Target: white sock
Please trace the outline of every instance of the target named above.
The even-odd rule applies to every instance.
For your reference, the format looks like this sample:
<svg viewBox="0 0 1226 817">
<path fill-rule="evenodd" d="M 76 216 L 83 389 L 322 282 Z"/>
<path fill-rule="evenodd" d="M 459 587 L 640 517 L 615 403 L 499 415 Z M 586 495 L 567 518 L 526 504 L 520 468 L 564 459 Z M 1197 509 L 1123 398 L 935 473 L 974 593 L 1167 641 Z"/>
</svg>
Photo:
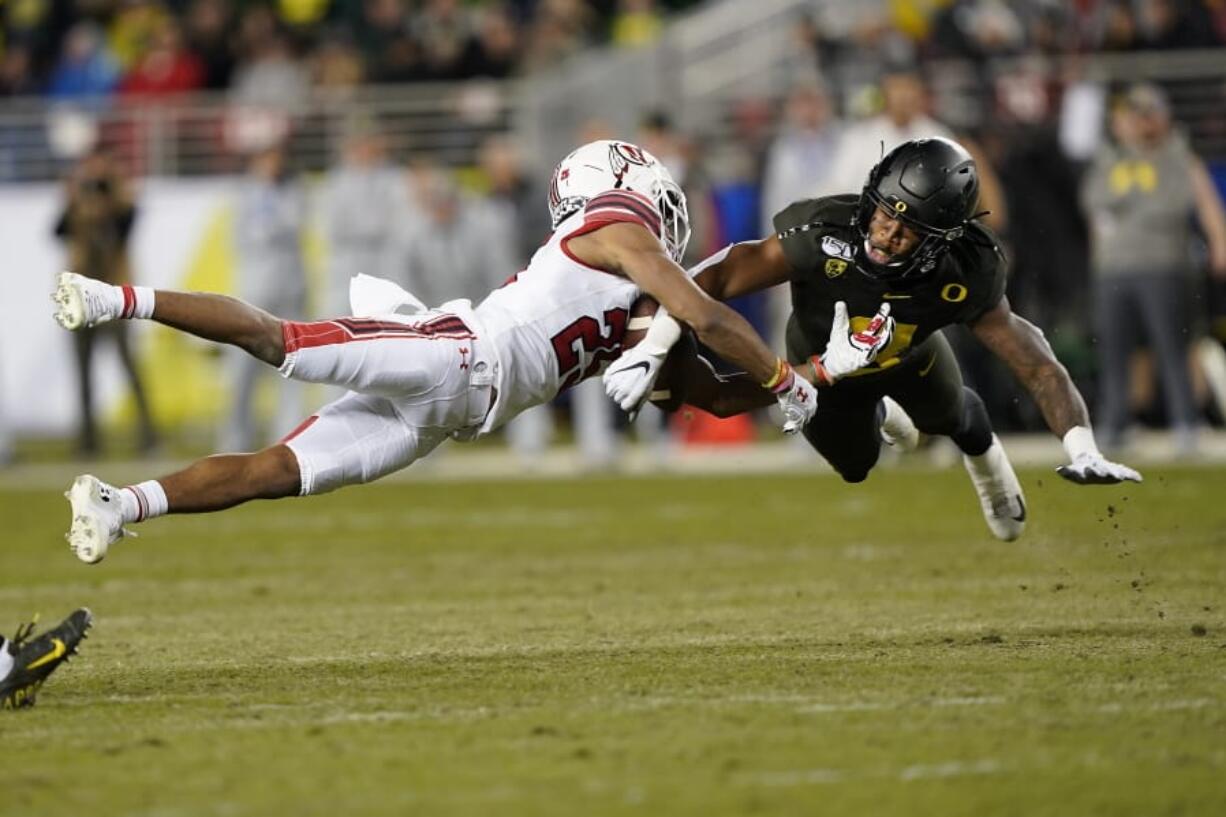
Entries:
<svg viewBox="0 0 1226 817">
<path fill-rule="evenodd" d="M 147 519 L 163 515 L 168 512 L 168 501 L 164 490 L 158 481 L 151 480 L 125 487 L 119 491 L 124 523 L 140 522 Z"/>
<path fill-rule="evenodd" d="M 154 310 L 155 296 L 154 290 L 150 287 L 123 285 L 117 288 L 121 293 L 123 304 L 120 314 L 120 318 L 151 318 Z"/>
<path fill-rule="evenodd" d="M 9 652 L 7 639 L 0 635 L 0 680 L 4 679 L 10 672 L 14 662 L 13 656 Z"/>
</svg>

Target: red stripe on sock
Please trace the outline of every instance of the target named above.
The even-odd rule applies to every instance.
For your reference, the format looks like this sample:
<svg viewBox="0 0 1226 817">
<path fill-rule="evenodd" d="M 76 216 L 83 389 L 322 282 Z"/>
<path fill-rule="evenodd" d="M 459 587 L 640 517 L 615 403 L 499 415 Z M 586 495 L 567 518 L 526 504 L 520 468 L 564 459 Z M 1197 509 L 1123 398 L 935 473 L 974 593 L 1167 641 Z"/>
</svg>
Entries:
<svg viewBox="0 0 1226 817">
<path fill-rule="evenodd" d="M 137 503 L 138 517 L 132 521 L 137 522 L 143 521 L 148 515 L 148 505 L 142 491 L 135 486 L 128 486 L 125 490 L 131 491 Z"/>
<path fill-rule="evenodd" d="M 124 302 L 121 314 L 121 318 L 130 318 L 134 315 L 136 303 L 134 288 L 129 285 L 123 285 L 122 290 Z"/>
</svg>

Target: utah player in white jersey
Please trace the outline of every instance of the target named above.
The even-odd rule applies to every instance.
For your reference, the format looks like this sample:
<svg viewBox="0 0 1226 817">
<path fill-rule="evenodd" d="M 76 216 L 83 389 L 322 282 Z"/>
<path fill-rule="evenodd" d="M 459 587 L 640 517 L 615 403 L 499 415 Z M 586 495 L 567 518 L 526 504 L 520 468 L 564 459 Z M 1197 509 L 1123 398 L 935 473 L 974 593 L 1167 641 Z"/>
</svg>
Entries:
<svg viewBox="0 0 1226 817">
<path fill-rule="evenodd" d="M 359 275 L 351 286 L 352 317 L 308 323 L 283 320 L 228 296 L 113 285 L 62 272 L 54 294 L 57 321 L 69 331 L 117 319 L 147 318 L 208 340 L 237 346 L 296 380 L 344 386 L 349 393 L 318 411 L 281 442 L 256 453 L 209 456 L 163 478 L 117 489 L 88 474 L 77 477 L 67 495 L 73 508 L 69 544 L 83 562 L 98 562 L 125 532 L 124 526 L 162 514 L 218 511 L 250 500 L 322 493 L 344 485 L 369 482 L 411 464 L 448 438 L 471 439 L 493 430 L 518 413 L 601 371 L 618 353 L 632 303 L 642 291 L 651 295 L 671 314 L 694 329 L 701 341 L 777 394 L 787 432 L 797 432 L 816 410 L 816 390 L 773 353 L 740 315 L 704 294 L 678 265 L 690 233 L 684 196 L 662 165 L 644 150 L 625 142 L 601 141 L 582 146 L 556 168 L 548 197 L 555 232 L 524 269 L 473 309 L 468 301 L 453 301 L 431 310 L 391 282 Z"/>
</svg>

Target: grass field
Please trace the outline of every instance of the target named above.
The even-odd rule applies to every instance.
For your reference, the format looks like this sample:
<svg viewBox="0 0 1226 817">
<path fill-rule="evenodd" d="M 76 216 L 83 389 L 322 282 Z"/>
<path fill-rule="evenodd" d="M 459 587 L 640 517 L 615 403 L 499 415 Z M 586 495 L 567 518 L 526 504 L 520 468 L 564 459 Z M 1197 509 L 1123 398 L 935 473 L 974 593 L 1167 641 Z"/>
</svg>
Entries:
<svg viewBox="0 0 1226 817">
<path fill-rule="evenodd" d="M 451 814 L 1226 815 L 1226 471 L 1150 469 L 1141 488 L 1077 488 L 1042 470 L 1023 473 L 1032 515 L 1026 537 L 1010 545 L 990 539 L 963 473 L 898 470 L 849 487 L 828 476 L 380 484 L 304 501 L 256 504 L 223 515 L 155 520 L 93 569 L 76 563 L 61 540 L 68 509 L 58 491 L 42 487 L 0 492 L 8 539 L 0 555 L 0 622 L 41 609 L 45 623 L 84 603 L 98 618 L 83 654 L 49 681 L 35 710 L 0 716 L 2 814 L 288 815 Z"/>
</svg>

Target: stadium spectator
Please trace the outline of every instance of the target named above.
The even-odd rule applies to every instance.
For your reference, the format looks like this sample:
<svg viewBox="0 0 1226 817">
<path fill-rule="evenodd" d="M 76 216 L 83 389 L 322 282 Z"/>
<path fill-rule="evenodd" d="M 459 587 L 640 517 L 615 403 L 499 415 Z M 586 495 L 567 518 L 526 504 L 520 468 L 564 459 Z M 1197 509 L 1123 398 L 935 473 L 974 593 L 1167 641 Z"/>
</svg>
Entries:
<svg viewBox="0 0 1226 817">
<path fill-rule="evenodd" d="M 466 9 L 456 0 L 426 0 L 410 21 L 410 30 L 422 50 L 422 60 L 426 78 L 437 80 L 452 80 L 464 78 L 464 61 L 472 34 L 471 21 Z"/>
<path fill-rule="evenodd" d="M 241 60 L 234 73 L 231 95 L 236 103 L 247 108 L 289 111 L 306 99 L 310 89 L 309 75 L 302 63 L 295 58 L 288 40 L 279 28 L 275 19 L 266 6 L 250 6 L 243 15 L 239 36 Z"/>
<path fill-rule="evenodd" d="M 1009 4 L 995 0 L 957 0 L 945 6 L 936 16 L 931 37 L 932 50 L 936 55 L 982 60 L 992 57 L 1018 53 L 1026 43 L 1027 30 L 1021 17 Z"/>
<path fill-rule="evenodd" d="M 316 88 L 328 89 L 333 94 L 344 91 L 351 91 L 361 85 L 364 78 L 365 68 L 362 58 L 349 42 L 349 38 L 340 34 L 324 35 L 312 59 L 313 83 Z"/>
<path fill-rule="evenodd" d="M 292 42 L 296 47 L 309 48 L 317 41 L 320 31 L 328 16 L 332 5 L 332 0 L 275 0 L 273 4 L 278 21 L 283 25 Z"/>
<path fill-rule="evenodd" d="M 12 51 L 20 51 L 26 54 L 32 69 L 42 66 L 54 59 L 65 30 L 74 21 L 66 4 L 55 0 L 26 0 L 19 3 L 6 3 L 0 13 L 0 28 L 5 33 L 2 52 L 6 55 Z"/>
<path fill-rule="evenodd" d="M 1194 452 L 1198 417 L 1189 376 L 1188 349 L 1198 317 L 1192 292 L 1199 286 L 1190 252 L 1192 213 L 1196 215 L 1208 241 L 1209 264 L 1214 276 L 1226 276 L 1226 224 L 1220 200 L 1204 165 L 1173 126 L 1166 97 L 1156 85 L 1142 84 L 1131 87 L 1113 106 L 1110 125 L 1114 141 L 1101 148 L 1083 182 L 1083 203 L 1091 228 L 1092 267 L 1101 387 L 1098 425 L 1105 443 L 1119 447 L 1131 419 L 1128 363 L 1142 332 L 1154 352 L 1168 419 L 1180 451 Z"/>
<path fill-rule="evenodd" d="M 502 213 L 492 217 L 511 224 L 515 241 L 515 250 L 512 265 L 519 269 L 526 266 L 531 256 L 547 239 L 551 231 L 547 211 L 540 204 L 548 199 L 542 186 L 533 183 L 532 175 L 526 170 L 520 149 L 506 136 L 494 136 L 484 142 L 478 156 L 479 165 L 488 185 L 483 207 Z"/>
<path fill-rule="evenodd" d="M 1143 47 L 1150 49 L 1185 49 L 1206 47 L 1214 44 L 1213 31 L 1207 9 L 1202 3 L 1185 0 L 1142 0 L 1139 4 L 1139 19 Z"/>
<path fill-rule="evenodd" d="M 128 249 L 128 243 L 137 212 L 131 193 L 108 153 L 97 149 L 82 159 L 68 180 L 66 205 L 55 226 L 55 234 L 66 244 L 68 268 L 84 276 L 114 284 L 130 284 L 132 279 Z M 98 338 L 114 339 L 135 400 L 139 421 L 138 449 L 148 454 L 156 445 L 157 437 L 143 386 L 131 348 L 127 330 L 122 324 L 86 330 L 74 338 L 79 390 L 80 427 L 77 453 L 91 457 L 100 452 L 93 398 L 93 351 Z"/>
<path fill-rule="evenodd" d="M 579 0 L 541 0 L 535 12 L 523 57 L 523 64 L 528 71 L 535 71 L 557 63 L 578 52 L 591 41 L 592 33 L 596 20 L 591 8 Z"/>
<path fill-rule="evenodd" d="M 117 0 L 113 14 L 109 16 L 107 40 L 111 52 L 125 73 L 137 64 L 148 48 L 157 31 L 171 16 L 167 8 L 155 0 Z"/>
<path fill-rule="evenodd" d="M 764 232 L 770 232 L 770 218 L 791 202 L 810 197 L 823 187 L 823 181 L 831 169 L 837 155 L 842 128 L 833 115 L 829 95 L 825 87 L 814 83 L 805 82 L 792 87 L 785 102 L 783 125 L 767 152 L 766 167 L 762 185 L 762 211 L 764 215 Z"/>
<path fill-rule="evenodd" d="M 99 105 L 113 92 L 121 77 L 120 66 L 108 49 L 98 26 L 91 22 L 79 22 L 66 34 L 60 59 L 53 70 L 47 86 L 47 93 L 52 99 Z"/>
<path fill-rule="evenodd" d="M 400 0 L 362 0 L 360 14 L 354 24 L 357 43 L 367 62 L 368 75 L 374 82 L 405 82 L 423 79 L 424 75 L 421 63 L 421 49 L 409 30 L 408 19 Z"/>
<path fill-rule="evenodd" d="M 138 98 L 144 101 L 180 94 L 201 88 L 205 81 L 205 69 L 199 58 L 186 47 L 180 25 L 176 20 L 168 18 L 161 21 L 154 30 L 148 47 L 121 81 L 118 91 L 121 95 Z"/>
<path fill-rule="evenodd" d="M 663 20 L 654 0 L 619 0 L 610 27 L 611 41 L 615 46 L 632 48 L 651 44 L 659 38 L 663 29 Z"/>
<path fill-rule="evenodd" d="M 301 319 L 306 317 L 307 285 L 302 243 L 307 213 L 305 194 L 298 180 L 290 171 L 284 145 L 277 144 L 252 156 L 239 193 L 234 235 L 237 264 L 237 294 L 246 301 L 268 311 Z M 275 374 L 247 355 L 233 354 L 229 363 L 232 379 L 232 406 L 222 438 L 222 450 L 233 451 L 251 450 L 289 432 L 301 417 L 302 385 L 276 377 L 278 396 L 276 414 L 268 434 L 259 435 L 254 415 L 254 397 L 258 383 Z"/>
<path fill-rule="evenodd" d="M 520 29 L 504 5 L 494 4 L 479 9 L 475 35 L 471 38 L 464 61 L 463 72 L 466 77 L 481 77 L 499 79 L 508 78 L 516 72 L 521 50 Z"/>
<path fill-rule="evenodd" d="M 466 298 L 475 303 L 507 279 L 508 270 L 518 270 L 518 254 L 515 241 L 515 220 L 504 210 L 482 207 L 473 197 L 463 194 L 448 172 L 437 167 L 417 167 L 413 174 L 414 211 L 420 216 L 394 230 L 393 239 L 397 245 L 400 274 L 392 277 L 425 303 L 439 304 L 458 298 Z"/>
<path fill-rule="evenodd" d="M 953 131 L 927 114 L 929 102 L 927 88 L 916 68 L 896 65 L 888 67 L 881 80 L 882 112 L 876 116 L 849 126 L 843 132 L 834 166 L 817 192 L 824 195 L 857 192 L 863 185 L 870 169 L 880 160 L 883 151 L 887 152 L 905 141 L 936 136 L 953 139 Z M 981 209 L 988 212 L 985 222 L 995 230 L 1002 230 L 1006 222 L 1006 206 L 999 182 L 988 162 L 984 161 L 974 143 L 962 137 L 959 141 L 975 156 L 979 170 Z"/>
<path fill-rule="evenodd" d="M 233 15 L 227 0 L 193 0 L 186 14 L 186 39 L 191 50 L 201 61 L 204 72 L 204 87 L 210 90 L 221 90 L 228 87 L 234 69 L 236 58 L 234 47 Z"/>
<path fill-rule="evenodd" d="M 401 172 L 388 161 L 385 136 L 373 121 L 355 120 L 350 123 L 342 147 L 341 164 L 328 171 L 319 198 L 328 256 L 324 298 L 320 306 L 326 314 L 349 314 L 349 278 L 360 273 L 396 279 L 399 268 L 396 258 L 395 236 L 407 226 L 411 212 L 407 187 Z"/>
<path fill-rule="evenodd" d="M 0 56 L 0 97 L 11 97 L 32 94 L 36 89 L 36 81 L 32 70 L 30 49 L 17 43 L 7 47 Z"/>
</svg>

